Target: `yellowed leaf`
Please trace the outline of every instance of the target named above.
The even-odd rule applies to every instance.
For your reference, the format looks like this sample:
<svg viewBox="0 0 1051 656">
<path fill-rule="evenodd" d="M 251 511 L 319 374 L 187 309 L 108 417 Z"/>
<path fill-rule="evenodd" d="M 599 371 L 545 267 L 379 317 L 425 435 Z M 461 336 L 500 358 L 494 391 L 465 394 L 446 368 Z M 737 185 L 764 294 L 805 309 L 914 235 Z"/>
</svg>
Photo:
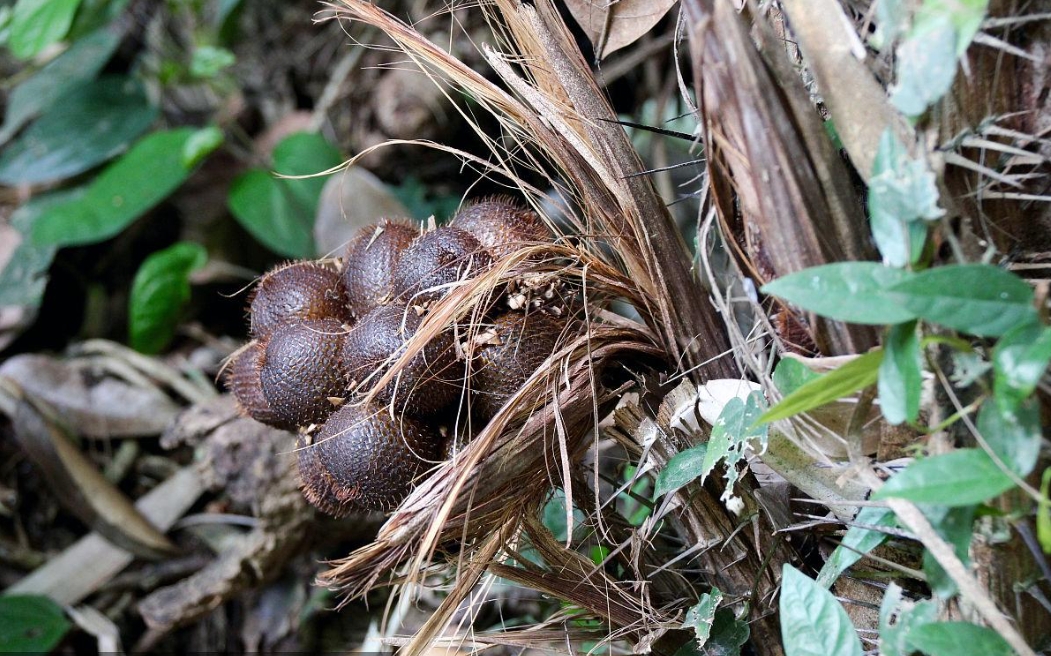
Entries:
<svg viewBox="0 0 1051 656">
<path fill-rule="evenodd" d="M 600 59 L 615 51 L 633 43 L 657 24 L 678 0 L 566 0 L 566 4 L 571 14 L 587 35 Z"/>
</svg>

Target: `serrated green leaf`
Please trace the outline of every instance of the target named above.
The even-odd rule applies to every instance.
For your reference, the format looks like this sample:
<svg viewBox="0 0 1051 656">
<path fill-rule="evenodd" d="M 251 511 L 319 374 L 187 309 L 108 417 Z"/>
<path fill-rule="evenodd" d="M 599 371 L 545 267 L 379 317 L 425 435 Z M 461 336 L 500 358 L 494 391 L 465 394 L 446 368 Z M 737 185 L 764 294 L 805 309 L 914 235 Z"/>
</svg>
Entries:
<svg viewBox="0 0 1051 656">
<path fill-rule="evenodd" d="M 779 606 L 782 640 L 786 656 L 862 656 L 861 644 L 855 629 L 843 608 L 831 593 L 790 565 L 784 564 Z"/>
<path fill-rule="evenodd" d="M 129 333 L 131 346 L 141 352 L 153 354 L 161 351 L 173 337 L 179 315 L 191 293 L 189 275 L 207 262 L 207 252 L 201 245 L 189 242 L 181 242 L 148 256 L 137 272 L 132 285 L 129 303 Z"/>
<path fill-rule="evenodd" d="M 83 198 L 78 201 L 57 206 L 44 213 L 33 226 L 33 240 L 39 245 L 75 245 L 92 243 L 112 237 L 175 190 L 188 176 L 191 170 L 182 163 L 184 146 L 196 131 L 190 128 L 179 128 L 172 130 L 154 132 L 141 139 L 125 154 L 105 168 L 90 184 Z"/>
<path fill-rule="evenodd" d="M 802 308 L 833 319 L 855 323 L 879 325 L 898 323 L 913 319 L 917 316 L 883 295 L 884 290 L 909 279 L 911 273 L 872 262 L 843 262 L 814 267 L 782 277 L 763 286 L 761 292 L 776 296 Z"/>
<path fill-rule="evenodd" d="M 141 84 L 124 76 L 113 76 L 100 79 L 89 85 L 81 86 L 63 96 L 60 102 L 31 125 L 0 154 L 0 183 L 11 185 L 40 183 L 61 180 L 81 173 L 117 155 L 148 128 L 158 115 L 158 110 L 150 105 Z"/>
<path fill-rule="evenodd" d="M 987 453 L 979 449 L 960 449 L 950 453 L 916 460 L 906 469 L 893 476 L 878 490 L 872 494 L 872 499 L 900 498 L 921 503 L 930 503 L 951 506 L 966 506 L 983 502 L 1012 488 L 1014 484 L 1010 477 L 998 468 Z"/>
<path fill-rule="evenodd" d="M 35 56 L 48 46 L 61 40 L 68 32 L 81 0 L 18 0 L 14 8 L 7 46 L 16 57 L 26 59 Z"/>
<path fill-rule="evenodd" d="M 976 506 L 971 505 L 955 507 L 930 504 L 919 504 L 918 506 L 939 536 L 952 546 L 956 555 L 966 568 L 970 563 L 970 550 Z M 932 592 L 944 599 L 949 599 L 958 592 L 956 584 L 930 552 L 925 550 L 923 554 L 922 567 Z"/>
<path fill-rule="evenodd" d="M 916 328 L 916 321 L 890 326 L 883 346 L 885 354 L 879 369 L 878 390 L 881 411 L 886 420 L 893 425 L 914 421 L 918 415 L 922 390 L 922 377 L 920 343 Z"/>
<path fill-rule="evenodd" d="M 991 265 L 979 264 L 964 264 L 939 267 L 921 272 L 890 287 L 885 293 L 887 297 L 900 304 L 920 318 L 977 336 L 999 336 L 1023 323 L 1032 323 L 1035 319 L 1035 309 L 1032 304 L 1033 294 L 1031 287 L 1017 276 Z"/>
<path fill-rule="evenodd" d="M 882 543 L 888 538 L 887 534 L 862 526 L 895 526 L 895 515 L 890 509 L 874 506 L 869 506 L 861 509 L 852 522 L 859 526 L 851 526 L 822 568 L 816 580 L 818 584 L 826 588 L 830 587 L 840 575 L 844 571 Z"/>
<path fill-rule="evenodd" d="M 1038 323 L 1034 322 L 1018 326 L 1006 332 L 996 345 L 992 358 L 994 369 L 994 392 L 1003 412 L 1009 412 L 1011 408 L 1021 403 L 1032 394 L 1051 361 L 1051 328 L 1045 327 Z"/>
<path fill-rule="evenodd" d="M 672 457 L 656 478 L 654 494 L 654 500 L 664 495 L 677 490 L 700 477 L 707 448 L 707 445 L 702 444 L 685 450 Z"/>
<path fill-rule="evenodd" d="M 950 88 L 955 77 L 958 57 L 956 51 L 957 31 L 949 17 L 938 17 L 931 20 L 922 34 L 913 33 L 897 50 L 896 82 L 891 91 L 891 103 L 909 117 L 917 117 L 924 113 L 929 106 L 941 99 Z"/>
<path fill-rule="evenodd" d="M 879 651 L 882 656 L 910 656 L 915 651 L 908 639 L 912 629 L 934 621 L 938 614 L 938 605 L 931 601 L 910 602 L 903 597 L 901 587 L 892 582 L 888 587 L 880 608 Z"/>
<path fill-rule="evenodd" d="M 985 401 L 979 410 L 977 421 L 977 429 L 994 453 L 1015 473 L 1024 478 L 1035 468 L 1041 447 L 1041 422 L 1039 404 L 1036 398 L 1030 398 L 1004 413 L 1002 405 L 992 400 Z"/>
<path fill-rule="evenodd" d="M 892 267 L 902 267 L 917 261 L 923 249 L 927 228 L 923 222 L 939 218 L 945 213 L 938 205 L 939 194 L 935 176 L 923 159 L 909 159 L 906 148 L 888 127 L 881 136 L 868 193 L 872 233 L 885 262 Z"/>
<path fill-rule="evenodd" d="M 49 598 L 36 595 L 2 595 L 0 599 L 0 653 L 49 653 L 62 639 L 72 626 L 65 616 L 61 607 Z"/>
<path fill-rule="evenodd" d="M 969 654 L 985 656 L 1010 656 L 1015 653 L 1008 643 L 997 633 L 991 629 L 964 622 L 935 622 L 916 627 L 911 631 L 909 636 L 912 646 L 930 656 L 959 656 L 963 654 Z"/>
<path fill-rule="evenodd" d="M 757 423 L 768 423 L 796 415 L 824 405 L 852 394 L 877 382 L 879 368 L 884 355 L 882 349 L 876 349 L 857 358 L 833 371 L 805 384 L 765 412 L 759 419 Z"/>
<path fill-rule="evenodd" d="M 0 131 L 0 145 L 4 144 L 30 119 L 52 106 L 63 95 L 75 87 L 95 77 L 112 55 L 121 40 L 116 30 L 104 28 L 77 40 L 68 49 L 11 91 Z"/>
<path fill-rule="evenodd" d="M 683 623 L 683 628 L 687 629 L 692 628 L 696 635 L 698 646 L 703 647 L 708 640 L 719 604 L 723 601 L 723 593 L 717 588 L 713 588 L 711 593 L 702 593 L 698 603 L 687 610 Z"/>
<path fill-rule="evenodd" d="M 816 373 L 794 358 L 787 357 L 780 360 L 774 370 L 772 377 L 774 384 L 782 396 L 787 396 L 806 383 L 821 377 Z"/>
</svg>

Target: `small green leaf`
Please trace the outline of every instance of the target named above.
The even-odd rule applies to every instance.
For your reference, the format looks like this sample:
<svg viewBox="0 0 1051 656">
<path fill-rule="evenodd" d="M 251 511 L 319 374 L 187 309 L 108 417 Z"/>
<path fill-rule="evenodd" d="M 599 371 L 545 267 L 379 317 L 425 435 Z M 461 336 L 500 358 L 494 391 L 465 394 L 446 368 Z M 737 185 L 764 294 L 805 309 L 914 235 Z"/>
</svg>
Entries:
<svg viewBox="0 0 1051 656">
<path fill-rule="evenodd" d="M 198 130 L 192 134 L 183 147 L 182 162 L 187 169 L 192 169 L 223 143 L 224 137 L 222 130 L 215 126 L 208 126 Z"/>
<path fill-rule="evenodd" d="M 1051 361 L 1051 328 L 1045 327 L 1038 323 L 1034 322 L 1017 326 L 1004 334 L 997 344 L 993 352 L 994 380 L 994 390 L 997 401 L 1005 412 L 1020 403 L 1032 394 Z"/>
<path fill-rule="evenodd" d="M 943 17 L 930 21 L 922 33 L 913 33 L 897 50 L 897 81 L 891 90 L 891 103 L 909 117 L 916 117 L 924 113 L 929 106 L 941 99 L 951 87 L 955 77 L 958 56 L 956 52 L 957 32 L 949 18 Z"/>
<path fill-rule="evenodd" d="M 991 265 L 979 264 L 965 264 L 939 267 L 924 271 L 894 285 L 885 292 L 888 297 L 897 302 L 919 317 L 969 334 L 993 337 L 1001 335 L 1018 325 L 1035 321 L 1035 309 L 1032 305 L 1033 292 L 1030 286 L 1015 275 Z"/>
<path fill-rule="evenodd" d="M 172 130 L 153 132 L 139 141 L 125 154 L 107 167 L 91 182 L 85 195 L 81 200 L 52 208 L 38 219 L 33 228 L 33 240 L 40 245 L 74 245 L 98 242 L 113 236 L 170 194 L 188 177 L 190 170 L 183 164 L 183 152 L 185 145 L 195 132 L 192 128 L 180 128 Z"/>
<path fill-rule="evenodd" d="M 956 33 L 956 53 L 959 58 L 964 54 L 974 37 L 978 32 L 988 10 L 989 0 L 924 0 L 916 12 L 912 33 L 921 36 L 947 18 L 952 24 Z"/>
<path fill-rule="evenodd" d="M 220 47 L 204 45 L 194 49 L 191 59 L 190 72 L 193 77 L 200 79 L 208 79 L 213 78 L 224 69 L 236 63 L 236 56 L 228 50 Z"/>
<path fill-rule="evenodd" d="M 723 601 L 723 593 L 717 588 L 713 588 L 711 593 L 702 593 L 696 605 L 687 610 L 683 623 L 683 628 L 692 628 L 696 635 L 698 646 L 703 647 L 708 640 L 719 604 Z"/>
<path fill-rule="evenodd" d="M 879 653 L 883 656 L 910 656 L 915 650 L 909 640 L 910 632 L 917 627 L 934 621 L 938 614 L 938 605 L 929 600 L 917 602 L 908 601 L 903 596 L 901 587 L 892 582 L 888 587 L 880 608 L 879 627 Z"/>
<path fill-rule="evenodd" d="M 787 396 L 806 383 L 820 378 L 820 374 L 816 373 L 795 358 L 787 357 L 781 359 L 776 366 L 772 376 L 774 384 L 782 396 Z"/>
<path fill-rule="evenodd" d="M 804 309 L 832 319 L 855 323 L 881 325 L 899 323 L 913 319 L 917 316 L 883 295 L 884 290 L 909 279 L 910 273 L 871 262 L 843 262 L 809 268 L 780 278 L 763 286 L 761 291 L 781 298 Z"/>
<path fill-rule="evenodd" d="M 750 629 L 748 623 L 737 619 L 732 611 L 728 608 L 717 609 L 707 643 L 704 646 L 704 656 L 740 656 L 742 647 L 748 642 L 750 635 Z"/>
<path fill-rule="evenodd" d="M 885 262 L 891 267 L 902 267 L 917 261 L 922 252 L 927 230 L 923 222 L 939 218 L 945 213 L 938 205 L 939 194 L 934 174 L 923 159 L 910 159 L 904 145 L 898 139 L 890 128 L 883 132 L 875 160 L 868 194 L 872 233 Z"/>
<path fill-rule="evenodd" d="M 707 448 L 707 445 L 702 444 L 685 450 L 672 457 L 656 478 L 654 494 L 654 499 L 677 490 L 700 477 Z"/>
<path fill-rule="evenodd" d="M 961 506 L 977 504 L 1006 491 L 1014 486 L 1012 479 L 997 467 L 988 454 L 979 449 L 960 449 L 950 453 L 916 460 L 906 469 L 893 476 L 878 490 L 872 495 L 872 499 L 902 498 L 915 502 L 939 504 L 949 506 Z"/>
<path fill-rule="evenodd" d="M 148 256 L 137 272 L 132 285 L 129 304 L 129 334 L 132 347 L 144 353 L 158 353 L 168 344 L 173 336 L 181 309 L 190 297 L 189 275 L 207 262 L 207 252 L 201 245 L 189 242 L 181 242 Z"/>
<path fill-rule="evenodd" d="M 790 565 L 784 564 L 779 606 L 782 640 L 786 656 L 861 656 L 862 648 L 857 633 L 844 609 L 830 592 Z"/>
<path fill-rule="evenodd" d="M 936 533 L 952 546 L 956 555 L 966 568 L 970 563 L 970 549 L 976 506 L 972 505 L 953 507 L 931 504 L 919 504 L 919 508 L 930 522 Z M 922 567 L 932 592 L 944 599 L 948 599 L 957 593 L 957 585 L 928 550 L 923 552 Z"/>
<path fill-rule="evenodd" d="M 916 329 L 915 321 L 889 327 L 884 346 L 885 355 L 879 369 L 878 389 L 881 412 L 888 422 L 894 425 L 914 421 L 918 416 L 922 386 L 922 378 L 920 344 Z"/>
<path fill-rule="evenodd" d="M 109 59 L 119 44 L 120 37 L 116 30 L 103 28 L 78 40 L 67 50 L 12 90 L 10 94 L 0 133 L 0 145 L 4 144 L 30 119 L 53 106 L 60 97 L 78 85 L 94 78 Z"/>
<path fill-rule="evenodd" d="M 1035 398 L 1029 398 L 1009 412 L 1004 412 L 1001 405 L 992 400 L 985 401 L 979 410 L 977 421 L 977 430 L 987 442 L 990 448 L 1013 472 L 1024 478 L 1035 468 L 1041 447 L 1041 425 L 1039 403 Z"/>
<path fill-rule="evenodd" d="M 117 155 L 148 128 L 158 115 L 158 110 L 149 104 L 141 84 L 123 76 L 113 76 L 100 79 L 91 84 L 81 86 L 63 96 L 55 106 L 36 121 L 5 149 L 0 157 L 0 182 L 8 185 L 31 184 L 61 180 L 83 172 Z"/>
<path fill-rule="evenodd" d="M 68 32 L 81 0 L 18 0 L 14 8 L 8 42 L 8 47 L 17 58 L 25 59 L 35 56 L 48 46 L 61 40 Z"/>
<path fill-rule="evenodd" d="M 756 424 L 765 407 L 765 398 L 761 391 L 751 392 L 745 401 L 736 397 L 729 400 L 723 408 L 713 427 L 702 465 L 701 478 L 702 483 L 720 461 L 725 464 L 727 484 L 722 495 L 722 500 L 727 500 L 733 493 L 733 488 L 738 477 L 737 465 L 744 456 L 744 448 L 751 440 L 757 440 L 758 444 L 755 450 L 761 452 L 766 443 L 768 428 L 767 424 Z"/>
<path fill-rule="evenodd" d="M 0 599 L 0 652 L 7 653 L 19 652 L 45 654 L 54 649 L 70 629 L 71 625 L 60 606 L 47 597 L 34 595 L 2 595 Z"/>
<path fill-rule="evenodd" d="M 853 521 L 857 526 L 851 526 L 822 568 L 816 580 L 818 584 L 826 588 L 830 587 L 842 572 L 862 558 L 862 554 L 867 554 L 885 541 L 888 537 L 886 533 L 862 527 L 866 526 L 885 526 L 890 527 L 895 525 L 895 514 L 889 509 L 876 506 L 869 506 L 861 509 Z"/>
<path fill-rule="evenodd" d="M 35 244 L 30 237 L 32 226 L 38 218 L 52 207 L 67 203 L 83 196 L 86 189 L 79 187 L 34 197 L 11 215 L 10 224 L 20 235 L 20 239 L 11 257 L 0 271 L 0 306 L 18 306 L 33 309 L 39 306 L 48 280 L 47 273 L 57 249 L 52 246 L 40 246 Z"/>
<path fill-rule="evenodd" d="M 995 631 L 966 622 L 935 622 L 916 627 L 909 634 L 910 643 L 914 648 L 922 651 L 929 656 L 959 656 L 965 654 L 988 656 L 1010 656 L 1015 653 L 1008 643 Z"/>
<path fill-rule="evenodd" d="M 835 370 L 803 385 L 764 413 L 759 419 L 757 423 L 766 423 L 783 419 L 808 411 L 852 394 L 877 382 L 879 368 L 884 354 L 882 349 L 876 349 L 857 358 Z"/>
<path fill-rule="evenodd" d="M 909 18 L 909 10 L 907 4 L 904 0 L 880 0 L 876 6 L 876 31 L 869 40 L 870 44 L 878 50 L 882 51 L 887 45 L 891 44 L 908 28 Z"/>
<path fill-rule="evenodd" d="M 1037 536 L 1040 543 L 1041 547 L 1045 554 L 1051 554 L 1051 500 L 1048 499 L 1051 494 L 1051 467 L 1045 469 L 1042 475 L 1041 486 L 1041 495 L 1042 499 L 1038 506 L 1037 515 Z"/>
</svg>

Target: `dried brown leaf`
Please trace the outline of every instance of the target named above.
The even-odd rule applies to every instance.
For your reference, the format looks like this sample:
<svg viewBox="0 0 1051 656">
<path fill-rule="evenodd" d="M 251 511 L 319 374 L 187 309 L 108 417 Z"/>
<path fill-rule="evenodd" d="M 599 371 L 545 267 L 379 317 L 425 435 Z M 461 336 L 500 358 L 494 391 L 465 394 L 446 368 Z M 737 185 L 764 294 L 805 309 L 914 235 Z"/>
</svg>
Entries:
<svg viewBox="0 0 1051 656">
<path fill-rule="evenodd" d="M 594 48 L 597 59 L 602 59 L 610 54 L 635 42 L 654 27 L 670 10 L 678 0 L 565 0 L 565 4 L 574 18 L 587 35 Z"/>
</svg>

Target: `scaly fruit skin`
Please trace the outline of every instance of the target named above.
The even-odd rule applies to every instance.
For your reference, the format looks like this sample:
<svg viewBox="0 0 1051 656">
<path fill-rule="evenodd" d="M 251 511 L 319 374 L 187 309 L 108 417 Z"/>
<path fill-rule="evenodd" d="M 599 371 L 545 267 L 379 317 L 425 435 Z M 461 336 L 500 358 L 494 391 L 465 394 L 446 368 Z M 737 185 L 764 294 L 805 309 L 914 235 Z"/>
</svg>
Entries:
<svg viewBox="0 0 1051 656">
<path fill-rule="evenodd" d="M 490 265 L 492 258 L 477 239 L 465 231 L 453 227 L 443 226 L 419 236 L 402 252 L 394 271 L 394 289 L 396 294 L 409 304 L 421 304 L 438 300 L 447 294 L 452 283 L 475 276 Z"/>
<path fill-rule="evenodd" d="M 226 375 L 226 384 L 235 397 L 242 413 L 262 423 L 273 425 L 279 423 L 280 419 L 263 394 L 260 373 L 265 356 L 266 342 L 265 337 L 262 342 L 255 340 L 246 344 L 231 363 Z"/>
<path fill-rule="evenodd" d="M 342 517 L 352 512 L 354 508 L 346 503 L 342 502 L 335 493 L 336 485 L 332 476 L 322 464 L 319 457 L 320 450 L 314 447 L 314 435 L 300 434 L 297 438 L 296 451 L 300 482 L 300 487 L 306 499 L 323 513 L 336 517 Z"/>
<path fill-rule="evenodd" d="M 526 381 L 555 350 L 567 326 L 566 319 L 538 312 L 525 313 L 512 311 L 499 315 L 491 324 L 477 327 L 480 343 L 470 361 L 470 385 L 472 392 L 472 409 L 481 417 L 487 420 L 492 418 L 507 401 L 519 390 Z"/>
<path fill-rule="evenodd" d="M 414 355 L 393 380 L 377 392 L 375 400 L 384 405 L 392 403 L 397 411 L 420 416 L 439 412 L 458 399 L 463 388 L 465 370 L 463 361 L 457 359 L 452 337 L 447 333 L 441 333 L 430 340 L 421 351 Z M 389 305 L 375 308 L 361 319 L 347 335 L 342 353 L 349 387 L 356 387 L 359 394 L 369 391 L 390 366 L 404 351 L 406 344 L 418 329 L 421 320 L 413 309 L 400 305 Z"/>
<path fill-rule="evenodd" d="M 466 231 L 474 236 L 489 252 L 493 258 L 497 259 L 524 245 L 547 242 L 551 241 L 551 233 L 538 214 L 527 208 L 522 207 L 510 199 L 501 197 L 493 197 L 479 200 L 465 206 L 454 216 L 449 225 Z"/>
<path fill-rule="evenodd" d="M 289 429 L 320 423 L 328 417 L 346 395 L 346 383 L 340 357 L 347 330 L 340 321 L 331 318 L 280 325 L 270 335 L 260 373 L 262 392 L 278 419 L 277 426 Z"/>
<path fill-rule="evenodd" d="M 309 473 L 301 475 L 304 486 L 332 486 L 326 489 L 315 489 L 307 498 L 322 500 L 318 505 L 332 507 L 335 498 L 339 509 L 356 507 L 371 510 L 389 510 L 397 506 L 408 494 L 416 483 L 441 456 L 442 439 L 438 432 L 423 422 L 404 416 L 391 417 L 386 408 L 375 404 L 346 405 L 332 415 L 304 451 L 315 451 L 316 464 L 310 462 L 306 455 L 301 455 L 301 464 L 305 460 Z M 311 468 L 319 468 L 318 474 Z"/>
<path fill-rule="evenodd" d="M 255 289 L 250 305 L 252 335 L 256 337 L 269 336 L 279 325 L 300 321 L 331 318 L 343 321 L 350 321 L 343 284 L 338 273 L 316 262 L 303 261 L 290 263 L 274 269 L 264 275 Z"/>
<path fill-rule="evenodd" d="M 348 244 L 345 252 L 342 278 L 350 311 L 355 318 L 360 318 L 374 308 L 387 303 L 394 297 L 393 272 L 402 252 L 419 234 L 419 228 L 406 222 L 386 220 L 359 230 Z"/>
</svg>

